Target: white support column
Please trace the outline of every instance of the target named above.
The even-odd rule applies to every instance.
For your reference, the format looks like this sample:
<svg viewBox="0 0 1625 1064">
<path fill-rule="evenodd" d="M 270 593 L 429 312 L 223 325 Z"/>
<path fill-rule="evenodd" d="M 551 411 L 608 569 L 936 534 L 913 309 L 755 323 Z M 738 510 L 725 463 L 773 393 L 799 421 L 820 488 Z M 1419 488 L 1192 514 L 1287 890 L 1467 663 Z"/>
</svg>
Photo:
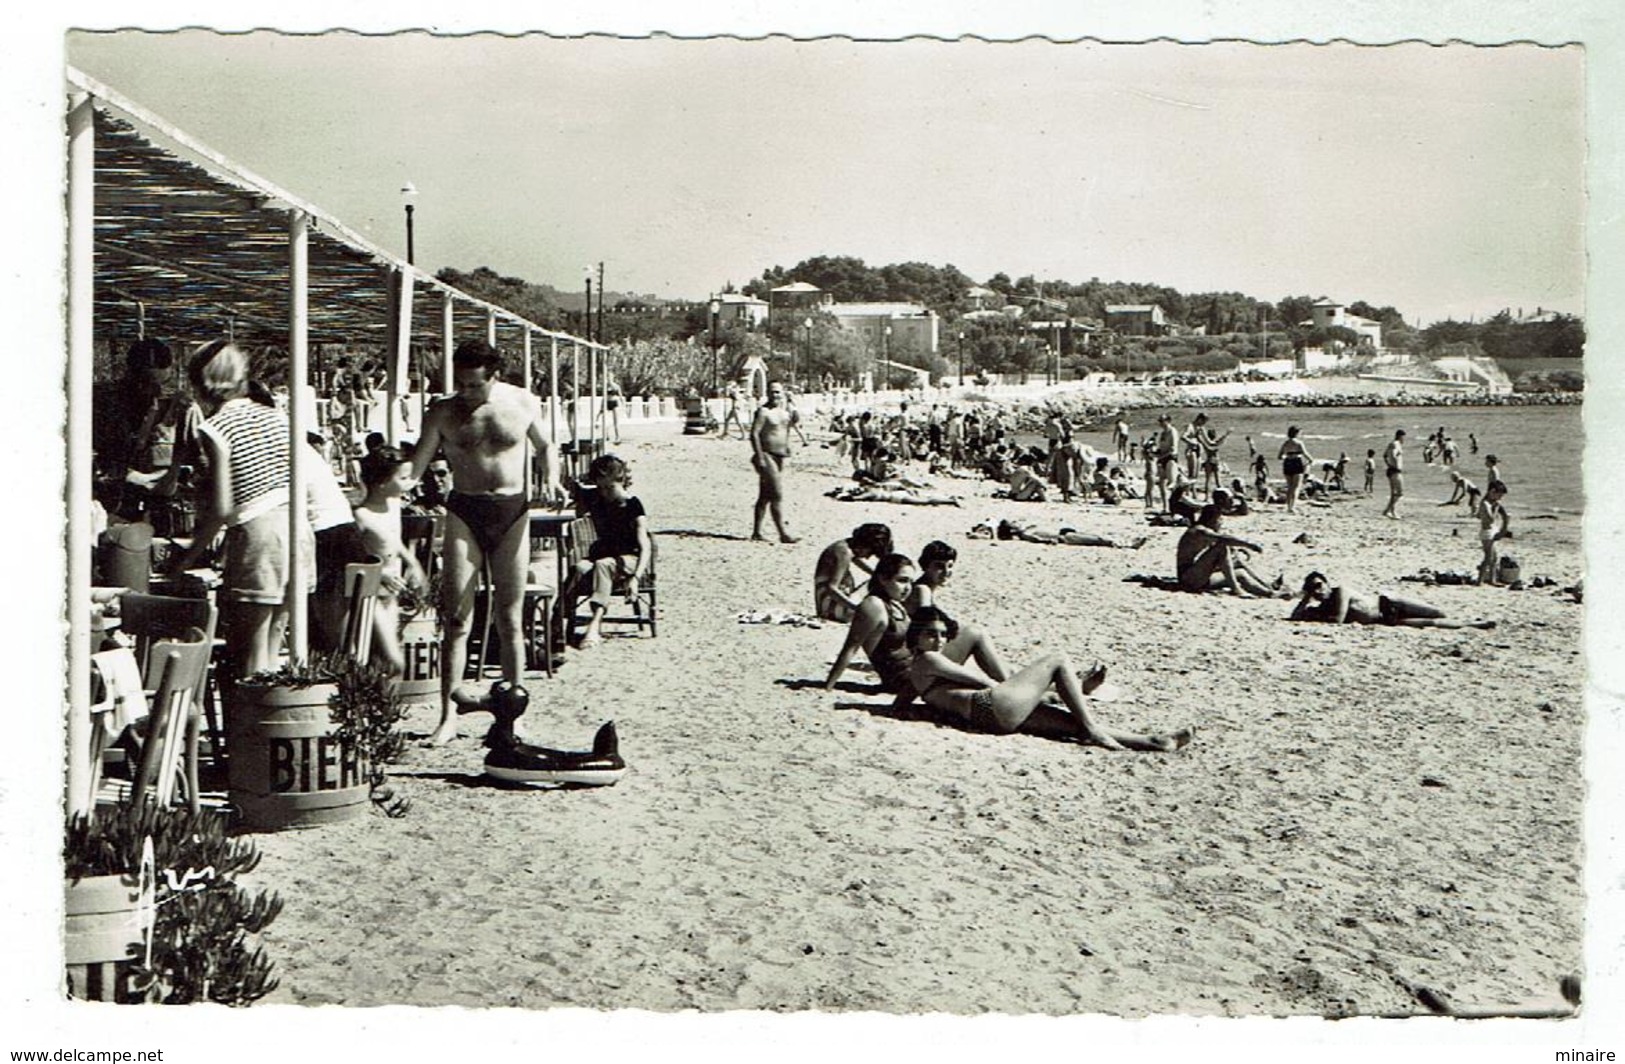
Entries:
<svg viewBox="0 0 1625 1064">
<path fill-rule="evenodd" d="M 289 493 L 289 574 L 286 594 L 289 657 L 292 662 L 306 661 L 308 642 L 308 616 L 305 571 L 295 545 L 309 526 L 305 485 L 307 478 L 304 416 L 307 409 L 315 409 L 308 374 L 308 240 L 309 218 L 301 209 L 289 212 L 289 452 L 291 471 Z"/>
<path fill-rule="evenodd" d="M 533 390 L 533 380 L 532 331 L 529 326 L 523 326 L 523 387 L 528 392 Z"/>
<path fill-rule="evenodd" d="M 556 444 L 558 440 L 558 431 L 557 424 L 559 408 L 558 381 L 558 338 L 550 335 L 549 374 L 549 413 L 551 437 Z"/>
<path fill-rule="evenodd" d="M 486 338 L 487 343 L 494 347 L 497 345 L 497 317 L 494 309 L 487 309 Z"/>
<path fill-rule="evenodd" d="M 593 441 L 595 451 L 600 435 L 602 412 L 599 394 L 599 364 L 603 352 L 595 346 L 588 349 L 589 365 L 589 390 L 591 395 L 589 409 L 589 437 Z"/>
<path fill-rule="evenodd" d="M 580 368 L 579 361 L 583 349 L 579 342 L 573 346 L 571 360 L 572 384 L 572 397 L 570 407 L 570 430 L 572 447 L 579 441 L 579 408 Z"/>
<path fill-rule="evenodd" d="M 396 303 L 397 313 L 395 327 L 396 350 L 389 353 L 390 362 L 386 380 L 387 389 L 385 427 L 386 442 L 391 445 L 398 445 L 400 433 L 399 393 L 408 378 L 413 314 L 414 281 L 411 269 L 401 269 L 399 273 L 399 284 Z"/>
<path fill-rule="evenodd" d="M 92 808 L 90 749 L 90 601 L 92 545 L 90 527 L 94 272 L 93 249 L 94 211 L 94 113 L 90 96 L 75 93 L 68 114 L 68 171 L 67 226 L 68 230 L 67 493 L 68 510 L 67 611 L 69 624 L 67 741 L 69 745 L 66 806 L 70 814 L 87 814 Z"/>
<path fill-rule="evenodd" d="M 442 383 L 441 390 L 442 394 L 450 394 L 453 390 L 454 316 L 454 301 L 451 293 L 447 291 L 443 293 L 442 310 L 442 336 L 443 342 Z"/>
</svg>

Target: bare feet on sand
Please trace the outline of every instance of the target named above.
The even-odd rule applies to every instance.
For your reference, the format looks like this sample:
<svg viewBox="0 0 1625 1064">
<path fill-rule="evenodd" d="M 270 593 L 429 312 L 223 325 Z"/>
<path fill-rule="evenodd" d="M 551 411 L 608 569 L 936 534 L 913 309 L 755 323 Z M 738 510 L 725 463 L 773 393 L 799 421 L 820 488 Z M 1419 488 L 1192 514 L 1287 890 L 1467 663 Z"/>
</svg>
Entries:
<svg viewBox="0 0 1625 1064">
<path fill-rule="evenodd" d="M 439 724 L 427 741 L 427 745 L 434 746 L 444 745 L 458 737 L 457 717 L 464 714 L 479 712 L 488 712 L 491 708 L 488 694 L 476 694 L 465 686 L 458 685 L 450 693 L 450 703 Z"/>
</svg>

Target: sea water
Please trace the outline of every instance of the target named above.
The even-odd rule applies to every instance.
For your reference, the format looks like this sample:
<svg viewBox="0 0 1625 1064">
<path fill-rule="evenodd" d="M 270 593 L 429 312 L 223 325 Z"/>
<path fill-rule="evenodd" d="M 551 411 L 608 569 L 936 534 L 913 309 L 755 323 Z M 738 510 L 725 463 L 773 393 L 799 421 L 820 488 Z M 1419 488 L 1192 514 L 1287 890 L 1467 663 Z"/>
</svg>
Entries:
<svg viewBox="0 0 1625 1064">
<path fill-rule="evenodd" d="M 1320 461 L 1336 461 L 1342 452 L 1348 453 L 1347 487 L 1358 492 L 1363 487 L 1366 450 L 1376 450 L 1375 494 L 1386 498 L 1387 487 L 1381 455 L 1396 429 L 1405 428 L 1406 515 L 1421 518 L 1451 494 L 1450 470 L 1437 455 L 1430 466 L 1422 461 L 1426 439 L 1441 427 L 1458 447 L 1455 467 L 1482 490 L 1488 480 L 1484 455 L 1496 454 L 1509 490 L 1506 506 L 1513 515 L 1548 515 L 1577 520 L 1583 510 L 1582 460 L 1584 437 L 1581 405 L 1562 406 L 1515 406 L 1206 408 L 1210 426 L 1219 433 L 1230 432 L 1220 451 L 1220 461 L 1251 490 L 1247 436 L 1268 461 L 1272 483 L 1284 481 L 1277 453 L 1289 427 L 1296 426 L 1315 463 L 1312 470 L 1318 477 Z M 1140 440 L 1155 430 L 1160 408 L 1127 411 L 1131 439 Z M 1085 444 L 1110 455 L 1112 420 L 1105 420 L 1075 435 Z M 1197 409 L 1169 408 L 1176 429 L 1182 433 Z M 1468 434 L 1477 435 L 1478 453 L 1472 453 Z M 1138 463 L 1129 474 L 1139 476 Z"/>
</svg>

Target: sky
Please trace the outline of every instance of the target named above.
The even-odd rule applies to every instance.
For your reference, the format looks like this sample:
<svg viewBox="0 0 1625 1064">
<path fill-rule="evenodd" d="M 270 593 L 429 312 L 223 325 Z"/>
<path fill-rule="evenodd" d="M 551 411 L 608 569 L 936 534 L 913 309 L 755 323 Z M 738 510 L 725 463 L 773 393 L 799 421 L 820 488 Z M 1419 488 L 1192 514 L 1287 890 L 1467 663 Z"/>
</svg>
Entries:
<svg viewBox="0 0 1625 1064">
<path fill-rule="evenodd" d="M 956 266 L 979 282 L 998 272 L 1078 283 L 1093 278 L 1163 284 L 1184 291 L 1234 291 L 1272 301 L 1299 294 L 1397 307 L 1413 324 L 1541 308 L 1584 314 L 1585 121 L 1583 48 L 1312 44 L 795 40 L 587 38 L 127 31 L 68 35 L 67 61 L 224 154 L 404 256 L 403 183 L 414 184 L 416 263 L 429 269 L 490 267 L 503 274 L 579 291 L 585 264 L 604 262 L 608 290 L 691 299 L 819 254 Z"/>
</svg>

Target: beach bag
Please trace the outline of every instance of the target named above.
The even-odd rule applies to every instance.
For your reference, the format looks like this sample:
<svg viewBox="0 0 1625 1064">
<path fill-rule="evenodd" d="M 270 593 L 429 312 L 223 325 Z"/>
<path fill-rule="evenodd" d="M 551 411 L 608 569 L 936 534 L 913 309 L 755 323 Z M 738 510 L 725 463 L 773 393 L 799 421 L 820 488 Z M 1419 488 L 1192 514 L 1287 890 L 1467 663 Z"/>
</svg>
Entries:
<svg viewBox="0 0 1625 1064">
<path fill-rule="evenodd" d="M 1515 557 L 1511 555 L 1502 555 L 1499 559 L 1497 567 L 1497 578 L 1498 582 L 1510 584 L 1516 582 L 1521 579 L 1521 566 Z"/>
</svg>

